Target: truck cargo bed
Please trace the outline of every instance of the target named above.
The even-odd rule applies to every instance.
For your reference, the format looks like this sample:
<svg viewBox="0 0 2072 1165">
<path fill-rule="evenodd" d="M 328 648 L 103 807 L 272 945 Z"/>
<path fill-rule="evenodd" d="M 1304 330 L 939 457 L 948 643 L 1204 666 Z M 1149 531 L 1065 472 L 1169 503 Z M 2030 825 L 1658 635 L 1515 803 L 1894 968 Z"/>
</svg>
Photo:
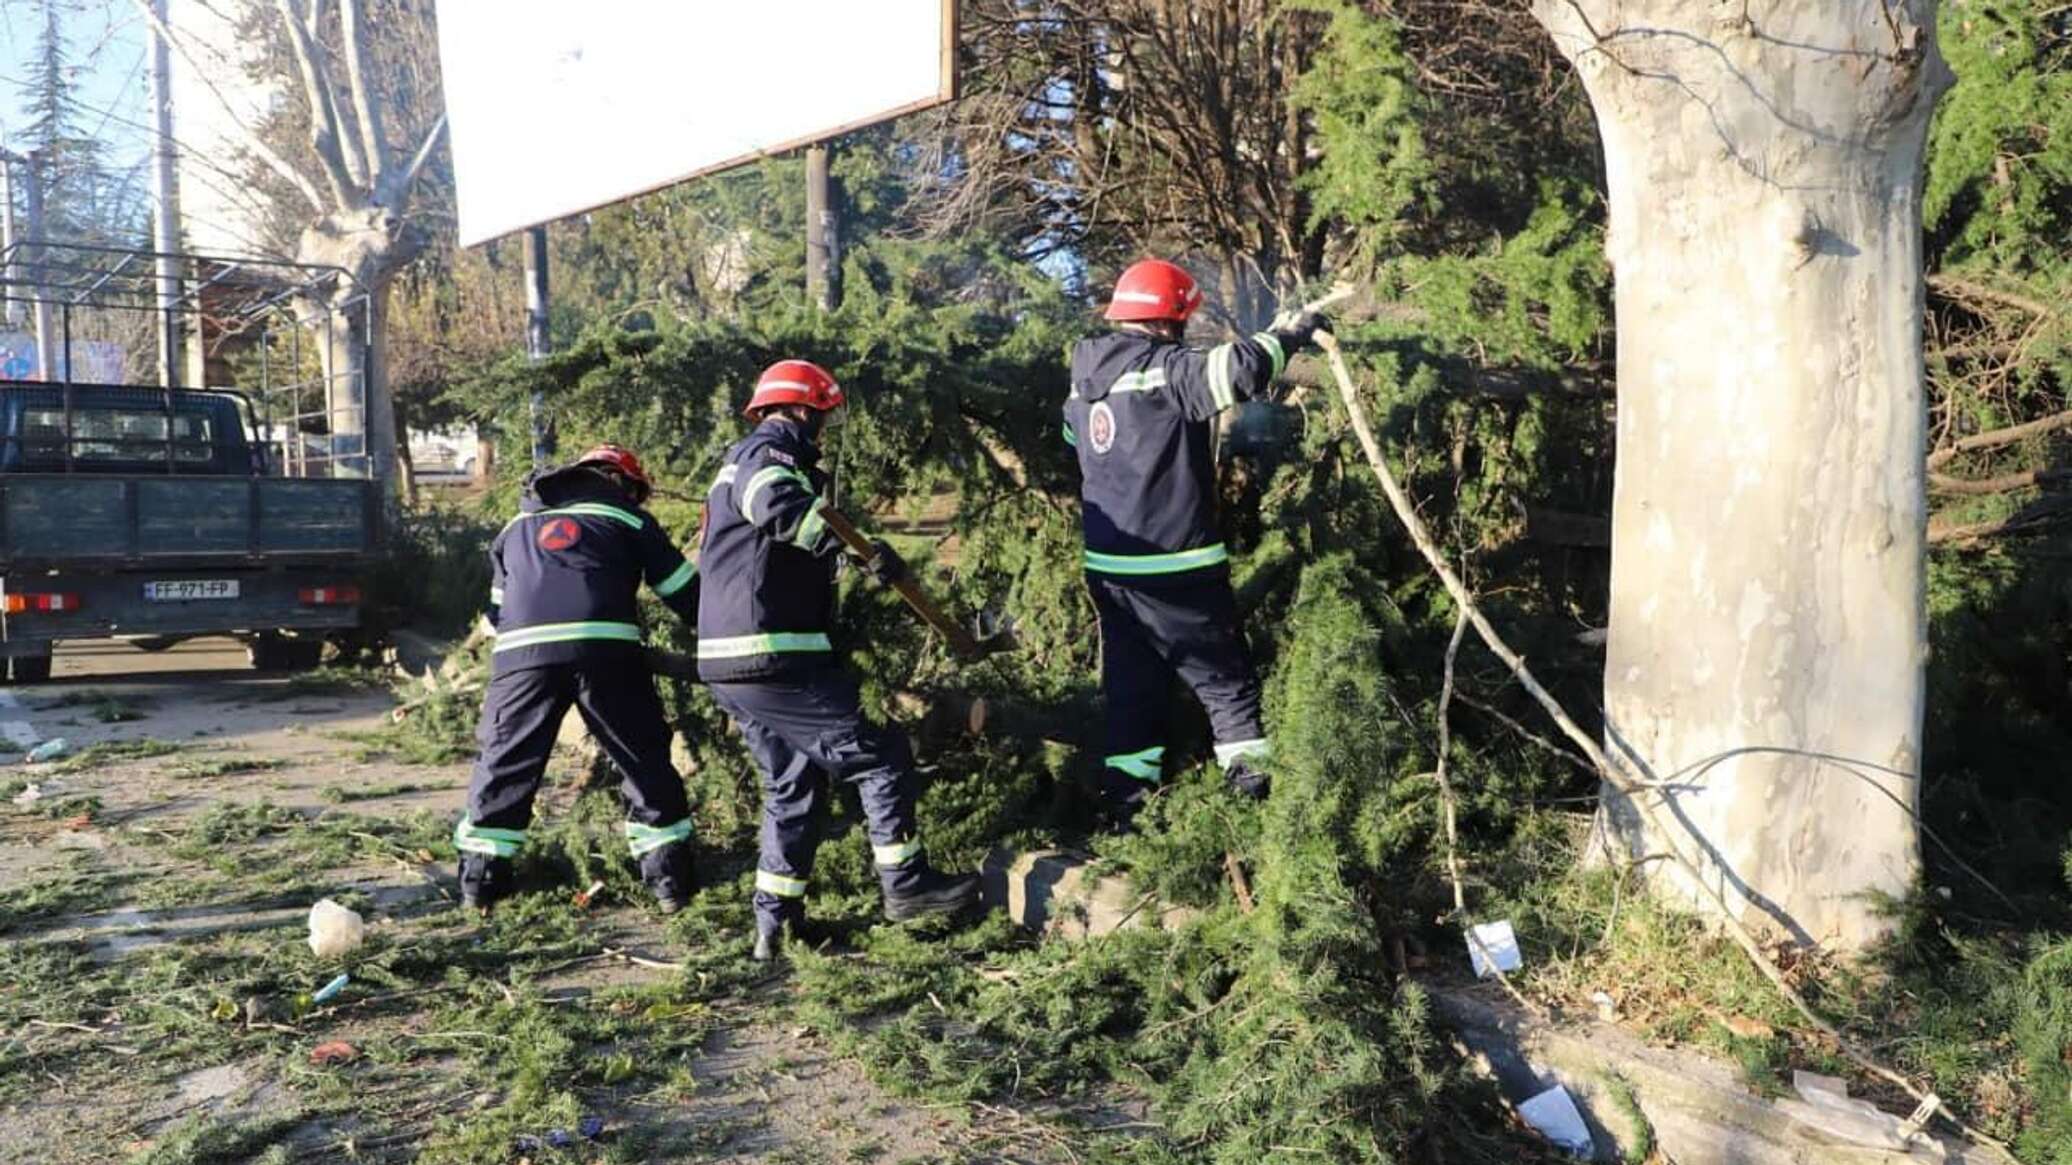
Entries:
<svg viewBox="0 0 2072 1165">
<path fill-rule="evenodd" d="M 372 553 L 376 536 L 373 483 L 365 480 L 244 477 L 206 478 L 168 475 L 0 474 L 0 570 L 97 564 L 113 567 L 315 562 L 359 559 Z"/>
</svg>

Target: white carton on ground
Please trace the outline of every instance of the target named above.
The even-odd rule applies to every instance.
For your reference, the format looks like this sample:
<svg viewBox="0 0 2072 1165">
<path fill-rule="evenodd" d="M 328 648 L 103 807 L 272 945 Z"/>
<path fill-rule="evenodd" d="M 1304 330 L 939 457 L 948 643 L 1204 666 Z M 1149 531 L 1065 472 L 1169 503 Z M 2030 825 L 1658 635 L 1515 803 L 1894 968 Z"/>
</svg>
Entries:
<svg viewBox="0 0 2072 1165">
<path fill-rule="evenodd" d="M 1588 1127 L 1571 1097 L 1564 1087 L 1556 1085 L 1518 1105 L 1519 1116 L 1557 1147 L 1585 1158 L 1595 1157 L 1594 1141 Z"/>
<path fill-rule="evenodd" d="M 1511 922 L 1507 919 L 1492 923 L 1474 926 L 1466 941 L 1474 973 L 1481 978 L 1489 977 L 1493 969 L 1508 973 L 1522 967 L 1522 955 Z"/>
</svg>

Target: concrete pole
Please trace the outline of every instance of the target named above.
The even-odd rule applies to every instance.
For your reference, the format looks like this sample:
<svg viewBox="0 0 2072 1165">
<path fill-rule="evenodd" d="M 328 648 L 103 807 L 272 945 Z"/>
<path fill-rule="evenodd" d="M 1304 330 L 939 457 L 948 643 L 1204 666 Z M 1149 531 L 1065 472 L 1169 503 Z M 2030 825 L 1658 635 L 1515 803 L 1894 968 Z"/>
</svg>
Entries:
<svg viewBox="0 0 2072 1165">
<path fill-rule="evenodd" d="M 13 257 L 12 250 L 17 238 L 12 176 L 16 158 L 0 148 L 0 287 L 12 287 Z M 18 324 L 21 314 L 20 304 L 11 298 L 0 300 L 0 324 L 12 326 Z"/>
<path fill-rule="evenodd" d="M 537 226 L 527 230 L 526 245 L 525 278 L 527 313 L 527 355 L 535 364 L 543 361 L 550 352 L 548 324 L 548 264 L 546 228 Z M 531 458 L 534 469 L 543 468 L 553 453 L 542 393 L 535 388 L 528 403 L 531 440 Z"/>
<path fill-rule="evenodd" d="M 151 36 L 149 88 L 155 121 L 155 139 L 153 153 L 154 205 L 154 243 L 157 284 L 160 380 L 165 388 L 179 387 L 179 316 L 180 274 L 174 255 L 179 246 L 178 215 L 175 188 L 175 160 L 170 87 L 170 51 L 165 37 Z M 152 0 L 152 8 L 159 26 L 167 25 L 167 0 Z"/>
<path fill-rule="evenodd" d="M 48 383 L 58 363 L 53 350 L 53 328 L 46 284 L 48 275 L 44 268 L 44 203 L 40 152 L 32 150 L 21 169 L 24 181 L 25 205 L 24 240 L 28 247 L 25 259 L 30 271 L 30 281 L 36 289 L 33 316 L 38 358 L 38 379 Z"/>
<path fill-rule="evenodd" d="M 830 149 L 824 143 L 808 147 L 806 155 L 807 185 L 807 287 L 809 299 L 822 311 L 834 311 L 841 303 L 841 270 L 839 218 L 835 185 L 830 173 Z"/>
</svg>

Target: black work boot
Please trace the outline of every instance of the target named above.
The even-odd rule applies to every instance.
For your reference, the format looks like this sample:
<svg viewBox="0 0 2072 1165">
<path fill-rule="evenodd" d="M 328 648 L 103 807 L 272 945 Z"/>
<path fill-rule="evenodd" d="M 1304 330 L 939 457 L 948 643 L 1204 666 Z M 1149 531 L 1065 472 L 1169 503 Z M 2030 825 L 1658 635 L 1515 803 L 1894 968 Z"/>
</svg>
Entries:
<svg viewBox="0 0 2072 1165">
<path fill-rule="evenodd" d="M 461 886 L 463 907 L 477 912 L 486 917 L 497 902 L 511 894 L 515 886 L 515 871 L 511 859 L 472 853 L 462 853 L 457 873 Z"/>
<path fill-rule="evenodd" d="M 1137 831 L 1136 818 L 1160 788 L 1157 783 L 1128 775 L 1112 767 L 1106 767 L 1101 771 L 1098 782 L 1097 826 L 1102 832 L 1117 836 L 1129 836 Z"/>
<path fill-rule="evenodd" d="M 1137 818 L 1149 800 L 1145 795 L 1129 798 L 1103 797 L 1099 806 L 1098 827 L 1102 832 L 1113 836 L 1124 837 L 1133 835 L 1138 831 Z"/>
<path fill-rule="evenodd" d="M 918 875 L 901 879 L 904 884 L 897 891 L 887 888 L 884 899 L 884 916 L 892 922 L 903 922 L 930 916 L 955 916 L 975 906 L 979 896 L 979 878 L 975 875 L 947 875 L 930 868 L 923 868 Z"/>
<path fill-rule="evenodd" d="M 666 915 L 673 915 L 682 910 L 691 897 L 693 868 L 691 845 L 687 842 L 671 842 L 641 855 L 638 861 L 642 879 L 655 896 L 659 909 Z"/>
<path fill-rule="evenodd" d="M 1231 790 L 1241 796 L 1257 801 L 1266 799 L 1270 791 L 1271 779 L 1270 774 L 1252 766 L 1245 758 L 1239 758 L 1231 763 L 1225 774 L 1225 780 Z"/>
<path fill-rule="evenodd" d="M 758 907 L 756 922 L 756 934 L 751 954 L 754 961 L 767 962 L 775 959 L 787 943 L 793 941 L 810 941 L 806 936 L 807 923 L 802 906 L 787 902 L 787 907 L 774 917 L 766 914 Z"/>
</svg>

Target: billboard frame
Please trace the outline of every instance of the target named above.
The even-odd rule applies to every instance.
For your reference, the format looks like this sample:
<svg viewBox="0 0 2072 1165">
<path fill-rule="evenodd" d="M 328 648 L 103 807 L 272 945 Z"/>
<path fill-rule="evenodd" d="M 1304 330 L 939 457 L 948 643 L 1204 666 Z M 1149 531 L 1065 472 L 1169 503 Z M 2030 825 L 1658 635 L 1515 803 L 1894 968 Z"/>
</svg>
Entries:
<svg viewBox="0 0 2072 1165">
<path fill-rule="evenodd" d="M 959 0 L 941 0 L 942 39 L 939 51 L 941 81 L 936 95 L 850 120 L 829 129 L 742 154 L 556 217 L 512 228 L 507 232 L 464 245 L 464 249 L 491 245 L 558 222 L 563 222 L 682 184 L 757 162 L 788 154 L 878 124 L 954 102 L 960 95 L 957 55 L 960 29 L 958 16 Z"/>
</svg>

